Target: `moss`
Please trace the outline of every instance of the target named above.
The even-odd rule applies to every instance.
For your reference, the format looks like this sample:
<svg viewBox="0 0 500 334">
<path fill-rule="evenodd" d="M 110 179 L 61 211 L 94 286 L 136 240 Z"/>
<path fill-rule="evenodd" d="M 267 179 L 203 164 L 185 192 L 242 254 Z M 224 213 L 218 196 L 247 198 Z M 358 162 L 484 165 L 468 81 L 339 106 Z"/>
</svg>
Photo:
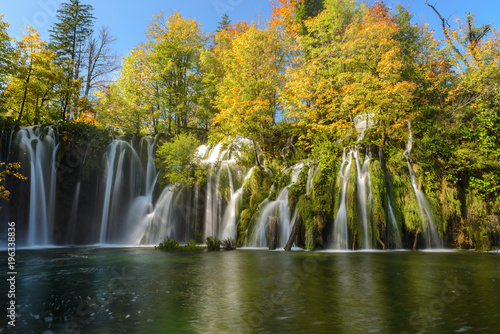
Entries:
<svg viewBox="0 0 500 334">
<path fill-rule="evenodd" d="M 298 176 L 297 182 L 290 187 L 288 195 L 289 211 L 291 217 L 293 213 L 299 200 L 299 197 L 306 193 L 309 168 L 311 168 L 307 165 L 304 165 L 301 169 Z"/>
<path fill-rule="evenodd" d="M 252 171 L 252 173 L 243 186 L 243 189 L 240 221 L 238 225 L 238 231 L 237 246 L 240 247 L 244 245 L 247 237 L 250 238 L 247 232 L 253 229 L 253 224 L 257 218 L 259 213 L 259 206 L 269 195 L 270 191 L 269 191 L 272 184 L 271 177 L 262 167 L 256 166 Z"/>
<path fill-rule="evenodd" d="M 300 216 L 302 220 L 302 239 L 305 243 L 305 248 L 312 251 L 315 247 L 315 241 L 317 237 L 320 230 L 316 223 L 316 218 L 318 214 L 315 209 L 312 199 L 307 195 L 303 195 L 305 196 L 301 196 L 297 204 L 297 212 Z"/>
<path fill-rule="evenodd" d="M 453 219 L 461 216 L 461 203 L 459 198 L 458 191 L 457 187 L 450 184 L 443 179 L 441 186 L 441 190 L 439 195 L 439 199 L 441 204 L 441 209 L 444 222 L 447 223 Z M 443 227 L 443 232 L 445 229 Z"/>
<path fill-rule="evenodd" d="M 387 209 L 388 207 L 387 194 L 382 167 L 378 159 L 372 159 L 370 165 L 370 170 L 371 186 L 373 198 L 372 217 L 375 228 L 375 231 L 371 232 L 375 239 L 379 238 L 383 235 L 382 231 L 386 230 L 387 220 Z"/>
<path fill-rule="evenodd" d="M 348 184 L 347 189 L 346 199 L 347 217 L 347 224 L 352 236 L 352 239 L 356 238 L 356 242 L 359 244 L 361 238 L 359 237 L 360 233 L 360 227 L 361 221 L 359 218 L 358 204 L 357 195 L 357 171 L 354 160 L 351 166 Z"/>
<path fill-rule="evenodd" d="M 241 247 L 244 246 L 245 242 L 245 238 L 246 232 L 248 229 L 249 224 L 252 217 L 252 213 L 250 209 L 246 209 L 241 212 L 239 223 L 238 226 L 238 234 L 237 247 Z"/>
<path fill-rule="evenodd" d="M 393 156 L 387 163 L 389 189 L 390 195 L 393 200 L 393 208 L 397 222 L 403 222 L 406 229 L 410 232 L 415 233 L 422 230 L 420 214 L 418 204 L 414 190 L 411 184 L 411 179 L 408 171 L 408 167 L 405 158 L 401 153 L 396 156 Z"/>
<path fill-rule="evenodd" d="M 473 243 L 476 250 L 481 251 L 488 251 L 494 249 L 496 245 L 496 240 L 500 234 L 500 198 L 497 196 L 494 200 L 489 202 L 484 200 L 484 197 L 476 189 L 470 189 L 467 195 L 467 227 Z"/>
</svg>

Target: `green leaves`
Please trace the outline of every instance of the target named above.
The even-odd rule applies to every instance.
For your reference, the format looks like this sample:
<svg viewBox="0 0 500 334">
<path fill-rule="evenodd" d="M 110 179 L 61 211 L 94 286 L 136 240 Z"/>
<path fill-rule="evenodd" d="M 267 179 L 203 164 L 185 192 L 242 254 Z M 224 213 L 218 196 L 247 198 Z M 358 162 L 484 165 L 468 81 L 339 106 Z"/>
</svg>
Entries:
<svg viewBox="0 0 500 334">
<path fill-rule="evenodd" d="M 160 171 L 159 181 L 164 184 L 170 184 L 178 187 L 187 186 L 189 187 L 194 185 L 197 179 L 201 177 L 204 173 L 201 167 L 200 161 L 200 157 L 195 154 L 199 143 L 197 139 L 192 134 L 180 134 L 174 138 L 171 142 L 168 141 L 159 146 L 156 156 L 156 163 Z"/>
</svg>

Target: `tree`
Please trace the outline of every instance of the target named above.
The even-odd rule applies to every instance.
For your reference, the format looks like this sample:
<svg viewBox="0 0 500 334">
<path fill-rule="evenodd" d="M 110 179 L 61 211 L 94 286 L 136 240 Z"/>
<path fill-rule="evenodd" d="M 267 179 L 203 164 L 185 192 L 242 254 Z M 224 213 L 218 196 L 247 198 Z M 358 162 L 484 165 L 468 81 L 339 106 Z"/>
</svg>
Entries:
<svg viewBox="0 0 500 334">
<path fill-rule="evenodd" d="M 28 178 L 19 173 L 18 171 L 21 167 L 19 163 L 18 162 L 6 164 L 5 162 L 0 162 L 0 199 L 4 200 L 9 201 L 10 197 L 10 191 L 8 190 L 2 185 L 3 181 L 5 181 L 7 176 L 11 175 L 21 180 L 25 180 Z M 1 205 L 0 208 L 1 210 Z"/>
<path fill-rule="evenodd" d="M 18 114 L 18 121 L 24 119 L 24 123 L 29 124 L 38 124 L 45 116 L 49 117 L 48 112 L 49 102 L 53 94 L 54 83 L 58 81 L 61 77 L 61 71 L 54 64 L 55 54 L 51 51 L 47 49 L 47 42 L 41 41 L 38 32 L 30 26 L 25 29 L 25 33 L 17 43 L 12 59 L 13 67 L 8 86 L 5 92 L 7 99 L 7 108 L 10 109 L 11 114 Z"/>
<path fill-rule="evenodd" d="M 201 78 L 201 72 L 199 71 L 201 50 L 203 49 L 206 39 L 200 28 L 200 23 L 193 19 L 184 18 L 179 12 L 175 11 L 165 18 L 162 14 L 155 15 L 148 29 L 147 35 L 153 54 L 153 60 L 154 71 L 158 76 L 158 89 L 164 104 L 162 111 L 164 118 L 168 119 L 168 133 L 178 133 L 183 129 L 188 129 L 196 106 L 197 92 Z"/>
<path fill-rule="evenodd" d="M 265 154 L 274 155 L 275 148 L 272 144 L 272 134 L 280 117 L 279 91 L 283 84 L 285 64 L 285 43 L 279 34 L 273 29 L 262 30 L 254 26 L 249 26 L 247 30 L 237 35 L 229 41 L 230 47 L 221 50 L 219 55 L 224 74 L 221 84 L 217 88 L 217 95 L 215 103 L 220 112 L 214 118 L 214 133 L 226 138 L 238 135 L 246 137 L 261 145 Z"/>
<path fill-rule="evenodd" d="M 218 26 L 216 32 L 220 32 L 231 26 L 231 19 L 230 21 L 229 16 L 226 12 L 222 17 L 220 23 L 219 21 Z"/>
<path fill-rule="evenodd" d="M 152 50 L 146 45 L 142 44 L 130 51 L 130 54 L 124 58 L 124 63 L 119 77 L 116 83 L 114 83 L 98 92 L 99 100 L 97 109 L 99 122 L 107 126 L 111 126 L 126 133 L 140 134 L 146 132 L 158 133 L 158 123 L 160 115 L 161 103 L 158 88 L 157 75 L 154 71 Z"/>
<path fill-rule="evenodd" d="M 158 148 L 156 162 L 160 172 L 159 181 L 164 184 L 171 184 L 178 187 L 183 186 L 193 186 L 202 171 L 200 167 L 200 157 L 196 154 L 199 143 L 197 139 L 191 134 L 179 134 L 174 138 L 172 142 L 165 142 Z"/>
<path fill-rule="evenodd" d="M 10 23 L 3 21 L 3 13 L 0 16 L 0 94 L 5 88 L 6 82 L 6 78 L 9 72 L 11 65 L 11 58 L 13 51 L 11 44 L 11 39 L 7 32 L 7 27 L 8 29 Z"/>
<path fill-rule="evenodd" d="M 97 38 L 93 36 L 88 39 L 87 47 L 85 54 L 87 71 L 86 75 L 84 96 L 87 100 L 91 90 L 95 88 L 101 88 L 109 82 L 109 75 L 112 74 L 120 68 L 119 59 L 117 55 L 111 50 L 110 46 L 118 39 L 111 35 L 110 27 L 102 26 L 99 30 Z"/>
<path fill-rule="evenodd" d="M 318 133 L 329 136 L 332 141 L 343 135 L 345 131 L 352 123 L 352 118 L 347 111 L 339 108 L 342 98 L 337 76 L 345 70 L 341 61 L 343 55 L 342 46 L 347 40 L 346 32 L 350 26 L 361 21 L 366 9 L 355 0 L 325 0 L 324 5 L 324 10 L 316 16 L 302 21 L 307 30 L 306 34 L 297 37 L 299 47 L 297 52 L 298 56 L 293 59 L 292 67 L 288 67 L 286 84 L 283 93 L 284 108 L 287 112 L 287 117 L 294 122 L 294 127 L 301 143 L 307 148 L 311 145 Z"/>
<path fill-rule="evenodd" d="M 61 97 L 61 118 L 64 120 L 71 111 L 77 112 L 79 101 L 80 87 L 81 83 L 78 82 L 84 56 L 84 51 L 85 43 L 93 31 L 94 18 L 92 14 L 93 9 L 91 5 L 84 4 L 79 0 L 70 0 L 69 3 L 63 3 L 57 13 L 58 20 L 50 31 L 51 35 L 51 47 L 56 53 L 59 64 L 65 69 L 66 79 L 64 83 L 65 87 L 60 91 L 64 91 Z"/>
</svg>

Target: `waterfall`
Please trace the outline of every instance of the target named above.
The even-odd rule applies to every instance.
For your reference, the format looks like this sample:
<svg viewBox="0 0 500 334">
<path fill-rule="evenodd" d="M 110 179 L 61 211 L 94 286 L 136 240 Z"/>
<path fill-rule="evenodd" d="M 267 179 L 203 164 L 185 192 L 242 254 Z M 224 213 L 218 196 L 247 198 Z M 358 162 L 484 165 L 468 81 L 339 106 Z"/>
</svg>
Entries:
<svg viewBox="0 0 500 334">
<path fill-rule="evenodd" d="M 138 238 L 137 233 L 131 233 L 143 216 L 150 212 L 152 207 L 152 196 L 157 177 L 153 152 L 155 142 L 153 138 L 148 137 L 140 139 L 139 150 L 135 149 L 132 142 L 116 139 L 108 146 L 104 155 L 105 168 L 103 178 L 105 186 L 101 219 L 99 244 L 111 243 L 135 243 Z M 141 157 L 146 157 L 145 167 L 142 162 Z"/>
<path fill-rule="evenodd" d="M 16 136 L 16 140 L 19 144 L 20 152 L 28 155 L 30 170 L 29 178 L 30 182 L 30 195 L 29 218 L 27 246 L 44 246 L 52 244 L 53 225 L 55 209 L 56 181 L 56 158 L 58 147 L 56 136 L 56 132 L 52 126 L 45 129 L 38 127 L 21 127 Z"/>
<path fill-rule="evenodd" d="M 369 169 L 371 154 L 369 151 L 365 156 L 365 160 L 361 165 L 361 159 L 357 148 L 354 153 L 357 171 L 357 185 L 358 205 L 363 232 L 363 248 L 367 249 L 371 248 L 369 228 L 369 212 L 373 206 L 373 199 Z"/>
<path fill-rule="evenodd" d="M 239 175 L 236 179 L 240 180 L 243 175 L 235 165 L 234 155 L 234 151 L 229 150 L 221 151 L 222 147 L 220 142 L 209 152 L 208 157 L 201 162 L 209 166 L 209 171 L 207 175 L 207 183 L 205 209 L 205 219 L 204 223 L 205 231 L 205 237 L 214 236 L 220 239 L 232 238 L 235 242 L 237 238 L 237 233 L 236 229 L 239 216 L 239 209 L 243 192 L 243 185 L 246 179 L 250 177 L 253 168 L 249 170 L 244 178 L 240 188 L 235 190 L 235 182 L 234 175 Z M 202 146 L 198 148 L 199 156 L 208 149 Z M 222 183 L 222 179 L 227 176 L 227 185 Z M 235 142 L 241 142 L 246 141 L 241 138 Z M 227 196 L 224 196 L 223 191 Z"/>
<path fill-rule="evenodd" d="M 222 147 L 222 143 L 219 143 L 210 151 L 208 159 L 202 160 L 202 162 L 209 165 L 210 167 L 207 177 L 206 201 L 205 214 L 205 230 L 205 237 L 218 235 L 218 229 L 217 220 L 219 207 L 218 202 L 219 197 L 217 189 L 219 184 L 216 181 L 214 185 L 214 166 L 218 160 L 220 152 Z"/>
<path fill-rule="evenodd" d="M 336 215 L 334 223 L 333 240 L 333 249 L 348 249 L 348 238 L 347 215 L 346 199 L 350 172 L 352 160 L 353 153 L 352 149 L 347 155 L 346 153 L 346 149 L 344 148 L 342 159 L 342 163 L 339 172 L 339 176 L 341 183 L 341 188 L 340 203 L 339 208 Z"/>
<path fill-rule="evenodd" d="M 254 168 L 252 167 L 247 173 L 243 181 L 242 185 L 236 192 L 232 193 L 231 199 L 225 211 L 222 221 L 222 233 L 220 239 L 223 240 L 228 238 L 232 238 L 235 242 L 237 239 L 237 231 L 236 231 L 238 219 L 239 212 L 239 208 L 241 204 L 241 199 L 243 192 L 243 186 L 246 180 L 250 178 L 251 175 Z M 232 184 L 232 177 L 231 182 Z"/>
<path fill-rule="evenodd" d="M 420 216 L 422 223 L 423 228 L 426 230 L 424 234 L 426 238 L 428 248 L 442 247 L 442 241 L 439 235 L 435 224 L 430 205 L 424 193 L 419 189 L 416 181 L 416 177 L 409 159 L 412 147 L 411 123 L 408 120 L 408 128 L 409 136 L 406 149 L 403 154 L 405 156 L 407 163 L 411 179 L 411 183 L 417 200 Z"/>
<path fill-rule="evenodd" d="M 297 182 L 300 171 L 305 164 L 302 162 L 291 167 L 291 171 L 290 184 L 283 188 L 277 196 L 276 200 L 267 202 L 263 207 L 257 220 L 255 230 L 248 246 L 257 247 L 268 247 L 268 236 L 270 225 L 270 219 L 273 217 L 277 217 L 279 226 L 279 240 L 278 247 L 284 247 L 291 232 L 293 221 L 290 220 L 290 209 L 288 201 L 289 188 Z"/>
</svg>

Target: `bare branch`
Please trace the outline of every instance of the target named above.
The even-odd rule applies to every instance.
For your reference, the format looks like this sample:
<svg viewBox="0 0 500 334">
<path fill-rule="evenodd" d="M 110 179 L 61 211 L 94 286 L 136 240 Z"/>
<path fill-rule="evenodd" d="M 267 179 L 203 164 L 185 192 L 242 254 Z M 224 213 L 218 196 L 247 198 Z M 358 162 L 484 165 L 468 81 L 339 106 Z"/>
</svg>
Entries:
<svg viewBox="0 0 500 334">
<path fill-rule="evenodd" d="M 426 0 L 425 4 L 431 8 L 433 9 L 433 10 L 437 15 L 441 21 L 442 25 L 443 33 L 446 39 L 448 44 L 456 54 L 468 68 L 470 66 L 469 65 L 465 58 L 462 54 L 456 47 L 453 42 L 449 34 L 449 29 L 450 25 L 448 24 L 447 20 L 445 20 L 437 10 L 435 7 L 436 3 L 433 5 L 429 4 L 427 0 Z"/>
</svg>

